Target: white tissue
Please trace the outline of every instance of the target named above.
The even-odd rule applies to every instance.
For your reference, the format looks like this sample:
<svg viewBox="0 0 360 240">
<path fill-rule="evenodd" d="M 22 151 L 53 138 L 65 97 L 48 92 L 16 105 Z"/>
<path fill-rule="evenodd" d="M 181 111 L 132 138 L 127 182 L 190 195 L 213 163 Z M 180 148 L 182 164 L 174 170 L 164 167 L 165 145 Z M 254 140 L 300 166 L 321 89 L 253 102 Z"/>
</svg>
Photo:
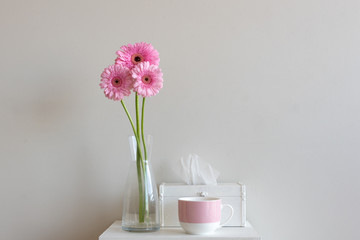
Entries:
<svg viewBox="0 0 360 240">
<path fill-rule="evenodd" d="M 178 162 L 175 167 L 175 171 L 187 184 L 192 185 L 211 185 L 209 184 L 216 185 L 217 183 L 217 179 L 220 173 L 215 169 L 208 163 L 200 159 L 199 155 L 194 154 L 190 154 L 186 159 L 182 158 Z"/>
</svg>

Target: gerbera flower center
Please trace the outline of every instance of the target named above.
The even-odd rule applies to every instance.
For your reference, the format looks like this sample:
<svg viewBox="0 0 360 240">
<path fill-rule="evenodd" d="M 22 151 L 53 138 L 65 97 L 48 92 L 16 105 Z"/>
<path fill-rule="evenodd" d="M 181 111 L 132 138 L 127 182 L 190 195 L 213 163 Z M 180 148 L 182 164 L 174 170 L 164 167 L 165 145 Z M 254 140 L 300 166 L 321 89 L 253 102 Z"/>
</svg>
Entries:
<svg viewBox="0 0 360 240">
<path fill-rule="evenodd" d="M 141 62 L 143 62 L 144 58 L 141 54 L 133 54 L 131 58 L 131 60 L 133 64 L 137 64 Z"/>
<path fill-rule="evenodd" d="M 114 77 L 116 78 L 113 78 L 111 82 L 114 87 L 118 87 L 122 85 L 122 80 L 120 78 Z"/>
<path fill-rule="evenodd" d="M 149 76 L 146 75 L 142 77 L 142 82 L 146 84 L 147 84 L 151 83 L 151 79 L 152 80 L 150 76 Z"/>
</svg>

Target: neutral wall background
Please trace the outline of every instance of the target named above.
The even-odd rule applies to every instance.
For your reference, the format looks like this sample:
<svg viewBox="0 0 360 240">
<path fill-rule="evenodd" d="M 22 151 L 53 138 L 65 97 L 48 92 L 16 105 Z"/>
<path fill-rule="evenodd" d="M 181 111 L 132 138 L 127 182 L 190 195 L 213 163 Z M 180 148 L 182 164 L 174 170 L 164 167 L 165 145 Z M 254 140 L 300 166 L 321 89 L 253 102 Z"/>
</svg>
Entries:
<svg viewBox="0 0 360 240">
<path fill-rule="evenodd" d="M 146 132 L 154 135 L 153 165 L 158 183 L 179 181 L 171 170 L 171 165 L 181 157 L 191 153 L 197 153 L 221 172 L 220 182 L 245 182 L 248 188 L 248 218 L 265 240 L 311 239 L 359 239 L 358 223 L 360 194 L 359 160 L 360 128 L 359 67 L 360 63 L 360 2 L 356 0 L 313 0 L 297 1 L 275 0 L 264 1 L 206 0 L 176 1 L 172 0 L 131 1 L 1 1 L 0 16 L 0 80 L 0 239 L 19 240 L 95 240 L 115 220 L 121 218 L 122 191 L 129 160 L 127 137 L 132 132 L 120 104 L 106 99 L 98 86 L 102 70 L 113 62 L 120 45 L 143 41 L 150 42 L 159 51 L 165 80 L 164 87 L 158 95 L 149 99 L 146 112 Z M 131 109 L 134 97 L 125 100 Z"/>
</svg>

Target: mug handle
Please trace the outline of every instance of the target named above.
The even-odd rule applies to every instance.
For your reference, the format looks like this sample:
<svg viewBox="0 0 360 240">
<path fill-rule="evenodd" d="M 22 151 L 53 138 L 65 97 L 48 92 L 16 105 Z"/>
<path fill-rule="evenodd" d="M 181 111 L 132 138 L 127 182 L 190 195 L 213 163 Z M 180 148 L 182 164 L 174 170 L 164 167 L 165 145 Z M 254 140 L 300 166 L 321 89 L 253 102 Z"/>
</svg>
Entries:
<svg viewBox="0 0 360 240">
<path fill-rule="evenodd" d="M 230 221 L 234 214 L 234 210 L 232 206 L 228 204 L 222 204 L 221 207 L 222 210 L 225 206 L 226 207 L 230 208 L 231 212 L 230 216 L 222 223 L 220 223 L 220 227 L 224 226 L 226 224 Z"/>
</svg>

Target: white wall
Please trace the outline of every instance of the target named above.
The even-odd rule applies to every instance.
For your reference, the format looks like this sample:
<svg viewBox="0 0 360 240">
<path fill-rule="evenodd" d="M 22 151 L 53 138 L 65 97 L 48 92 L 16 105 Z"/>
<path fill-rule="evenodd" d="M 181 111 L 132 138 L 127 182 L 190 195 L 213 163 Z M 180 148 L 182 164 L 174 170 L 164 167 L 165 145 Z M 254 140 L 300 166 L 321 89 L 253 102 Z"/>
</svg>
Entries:
<svg viewBox="0 0 360 240">
<path fill-rule="evenodd" d="M 0 11 L 0 80 L 0 239 L 57 240 L 94 240 L 115 220 L 121 218 L 122 191 L 129 158 L 127 136 L 132 132 L 120 104 L 106 99 L 98 86 L 102 69 L 114 62 L 115 52 L 123 44 L 145 41 L 152 43 L 160 53 L 165 82 L 160 94 L 147 102 L 146 130 L 154 136 L 153 168 L 157 174 L 158 182 L 178 180 L 170 170 L 171 163 L 191 152 L 197 153 L 221 172 L 220 182 L 242 181 L 248 185 L 248 218 L 265 240 L 312 239 L 359 239 L 358 223 L 360 194 L 359 162 L 360 124 L 359 70 L 360 60 L 360 2 L 355 0 L 261 1 L 167 0 L 143 1 L 2 1 Z M 133 100 L 131 96 L 126 103 L 131 107 Z"/>
</svg>

